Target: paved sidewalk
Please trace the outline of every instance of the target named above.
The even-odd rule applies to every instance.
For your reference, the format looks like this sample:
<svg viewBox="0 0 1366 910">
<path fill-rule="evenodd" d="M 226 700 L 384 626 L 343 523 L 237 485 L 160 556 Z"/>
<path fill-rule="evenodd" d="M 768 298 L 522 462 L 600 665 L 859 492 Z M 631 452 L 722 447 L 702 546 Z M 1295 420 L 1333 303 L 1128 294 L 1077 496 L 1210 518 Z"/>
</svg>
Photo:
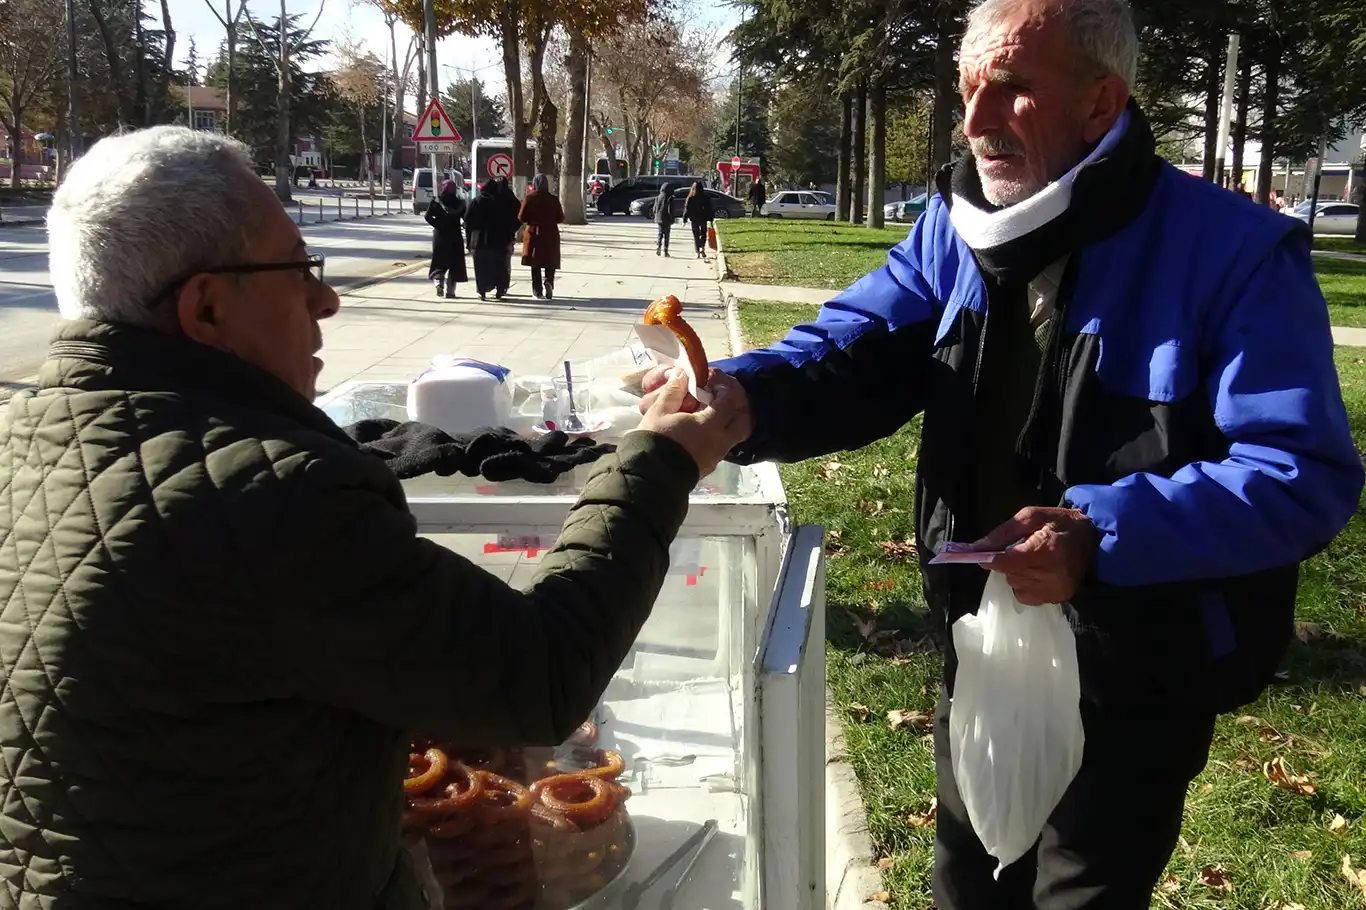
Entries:
<svg viewBox="0 0 1366 910">
<path fill-rule="evenodd" d="M 1315 249 L 1311 251 L 1312 255 L 1330 259 L 1336 259 L 1362 262 L 1366 262 L 1366 254 Z"/>
<path fill-rule="evenodd" d="M 677 295 L 712 359 L 729 353 L 722 301 L 709 264 L 685 257 L 665 259 L 654 256 L 654 225 L 638 221 L 610 220 L 586 226 L 563 227 L 563 270 L 557 275 L 554 301 L 533 299 L 527 269 L 514 260 L 512 296 L 504 300 L 479 302 L 472 283 L 459 285 L 456 300 L 437 298 L 423 271 L 379 283 L 343 297 L 341 312 L 323 323 L 325 368 L 318 384 L 321 392 L 350 379 L 409 380 L 421 372 L 436 354 L 454 354 L 496 362 L 524 374 L 552 374 L 565 359 L 586 360 L 616 351 L 635 338 L 632 329 L 651 300 L 665 294 Z"/>
</svg>

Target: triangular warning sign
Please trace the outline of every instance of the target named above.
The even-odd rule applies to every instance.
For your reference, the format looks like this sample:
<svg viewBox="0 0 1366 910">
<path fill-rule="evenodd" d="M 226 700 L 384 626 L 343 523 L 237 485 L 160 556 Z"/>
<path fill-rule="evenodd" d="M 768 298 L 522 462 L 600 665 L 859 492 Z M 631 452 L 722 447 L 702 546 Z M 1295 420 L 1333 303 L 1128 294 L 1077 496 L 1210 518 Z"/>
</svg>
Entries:
<svg viewBox="0 0 1366 910">
<path fill-rule="evenodd" d="M 413 134 L 413 139 L 418 142 L 429 141 L 445 141 L 450 142 L 461 141 L 461 137 L 438 100 L 433 98 L 418 122 Z"/>
</svg>

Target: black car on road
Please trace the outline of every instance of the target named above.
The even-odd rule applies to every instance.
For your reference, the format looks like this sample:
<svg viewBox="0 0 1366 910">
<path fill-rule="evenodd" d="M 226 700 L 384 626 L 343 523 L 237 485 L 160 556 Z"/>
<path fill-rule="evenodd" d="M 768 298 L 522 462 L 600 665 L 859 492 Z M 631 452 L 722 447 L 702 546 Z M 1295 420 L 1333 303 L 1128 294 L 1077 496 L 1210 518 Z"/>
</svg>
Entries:
<svg viewBox="0 0 1366 910">
<path fill-rule="evenodd" d="M 719 219 L 744 217 L 746 213 L 744 201 L 716 190 L 704 189 L 703 191 L 711 201 L 714 217 Z M 629 211 L 631 215 L 639 215 L 648 219 L 653 219 L 658 189 L 656 195 L 639 199 L 630 204 Z M 671 199 L 671 210 L 674 218 L 682 218 L 690 186 L 683 186 L 673 192 Z"/>
<path fill-rule="evenodd" d="M 702 178 L 691 176 L 661 176 L 649 175 L 628 178 L 606 190 L 597 200 L 598 214 L 603 215 L 626 214 L 630 211 L 632 203 L 640 199 L 656 196 L 662 185 L 666 183 L 676 186 L 684 185 L 691 186 L 693 182 Z"/>
</svg>

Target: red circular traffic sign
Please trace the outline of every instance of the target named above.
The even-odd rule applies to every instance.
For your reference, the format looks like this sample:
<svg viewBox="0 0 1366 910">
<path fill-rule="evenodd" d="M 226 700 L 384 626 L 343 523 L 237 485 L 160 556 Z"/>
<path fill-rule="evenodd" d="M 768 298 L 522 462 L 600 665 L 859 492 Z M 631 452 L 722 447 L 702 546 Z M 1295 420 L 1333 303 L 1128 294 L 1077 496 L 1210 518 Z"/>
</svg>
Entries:
<svg viewBox="0 0 1366 910">
<path fill-rule="evenodd" d="M 491 156 L 488 161 L 487 168 L 489 175 L 494 178 L 507 177 L 511 176 L 513 168 L 513 162 L 508 154 L 498 153 Z"/>
</svg>

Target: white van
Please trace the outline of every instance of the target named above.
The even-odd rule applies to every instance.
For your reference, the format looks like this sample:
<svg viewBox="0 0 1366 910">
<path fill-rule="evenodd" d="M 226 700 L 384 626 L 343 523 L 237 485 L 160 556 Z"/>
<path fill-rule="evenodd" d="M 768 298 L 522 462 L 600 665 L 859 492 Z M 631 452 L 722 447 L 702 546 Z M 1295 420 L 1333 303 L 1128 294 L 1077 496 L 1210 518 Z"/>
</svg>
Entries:
<svg viewBox="0 0 1366 910">
<path fill-rule="evenodd" d="M 433 187 L 432 170 L 428 168 L 418 168 L 413 173 L 412 194 L 413 210 L 414 214 L 423 214 L 430 205 L 439 187 Z M 453 180 L 461 190 L 463 196 L 464 190 L 464 177 L 458 170 L 448 169 L 443 172 L 442 180 Z"/>
</svg>

